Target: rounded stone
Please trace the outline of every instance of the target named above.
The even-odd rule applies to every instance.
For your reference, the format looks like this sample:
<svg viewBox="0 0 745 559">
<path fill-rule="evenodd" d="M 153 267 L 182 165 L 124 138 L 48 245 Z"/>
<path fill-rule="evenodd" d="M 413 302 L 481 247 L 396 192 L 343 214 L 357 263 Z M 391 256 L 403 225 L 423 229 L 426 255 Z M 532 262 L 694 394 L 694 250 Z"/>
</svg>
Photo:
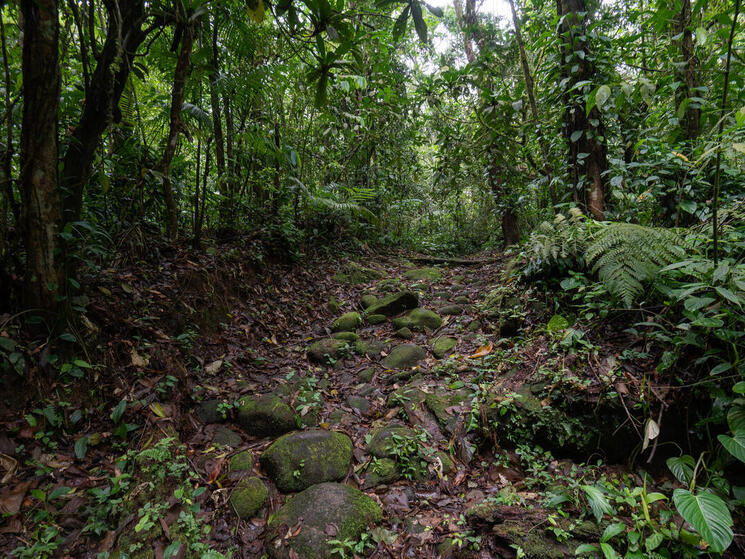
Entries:
<svg viewBox="0 0 745 559">
<path fill-rule="evenodd" d="M 246 397 L 240 403 L 237 416 L 237 422 L 247 434 L 259 436 L 267 436 L 283 434 L 296 428 L 296 420 L 294 411 L 275 394 L 265 394 L 265 395 Z"/>
<path fill-rule="evenodd" d="M 386 322 L 387 318 L 385 315 L 381 314 L 371 314 L 373 315 L 368 315 L 366 318 L 367 323 L 371 325 L 375 325 L 380 324 Z"/>
<path fill-rule="evenodd" d="M 253 454 L 249 449 L 238 453 L 232 456 L 229 463 L 229 472 L 234 472 L 249 471 L 253 469 Z"/>
<path fill-rule="evenodd" d="M 442 326 L 443 322 L 440 316 L 430 310 L 418 308 L 409 312 L 406 316 L 411 322 L 410 328 L 422 330 L 436 330 Z"/>
<path fill-rule="evenodd" d="M 349 342 L 355 342 L 360 339 L 359 335 L 354 332 L 348 331 L 341 331 L 333 334 L 332 338 L 334 339 L 341 340 Z"/>
<path fill-rule="evenodd" d="M 404 339 L 409 340 L 413 339 L 414 335 L 410 329 L 406 327 L 405 327 L 398 330 L 394 333 L 395 336 Z"/>
<path fill-rule="evenodd" d="M 405 272 L 404 277 L 410 280 L 417 281 L 425 280 L 430 281 L 436 281 L 442 279 L 442 274 L 440 270 L 436 268 L 430 267 L 426 267 L 424 268 L 419 268 L 411 270 Z"/>
<path fill-rule="evenodd" d="M 457 303 L 452 305 L 448 305 L 443 307 L 439 311 L 441 315 L 458 315 L 463 313 L 463 307 Z"/>
<path fill-rule="evenodd" d="M 413 344 L 402 344 L 392 349 L 388 356 L 383 359 L 382 365 L 389 369 L 396 369 L 409 368 L 414 366 L 426 357 L 426 351 L 420 347 Z"/>
<path fill-rule="evenodd" d="M 253 517 L 262 508 L 268 497 L 268 491 L 263 481 L 257 477 L 250 477 L 240 482 L 231 495 L 229 501 L 239 518 L 245 520 Z"/>
<path fill-rule="evenodd" d="M 339 358 L 347 347 L 347 341 L 330 338 L 324 338 L 312 344 L 307 351 L 307 357 L 312 362 L 320 364 L 330 364 L 332 360 Z"/>
<path fill-rule="evenodd" d="M 393 316 L 410 309 L 415 309 L 419 303 L 417 295 L 410 291 L 403 291 L 385 297 L 369 307 L 367 310 L 368 315 L 379 314 L 389 316 Z"/>
<path fill-rule="evenodd" d="M 359 313 L 354 311 L 343 314 L 332 322 L 331 327 L 332 332 L 350 332 L 354 331 L 362 325 L 362 319 Z"/>
<path fill-rule="evenodd" d="M 439 336 L 433 344 L 433 349 L 432 351 L 436 358 L 442 358 L 457 345 L 457 340 L 454 338 L 446 336 Z"/>
<path fill-rule="evenodd" d="M 289 499 L 275 514 L 271 515 L 267 523 L 266 549 L 271 559 L 288 559 L 300 557 L 304 559 L 323 559 L 332 557 L 332 550 L 328 540 L 357 541 L 362 533 L 371 525 L 382 521 L 382 511 L 379 505 L 371 498 L 358 490 L 343 484 L 330 482 L 312 486 Z M 287 532 L 287 527 L 299 526 L 299 532 L 291 538 L 284 538 Z"/>
<path fill-rule="evenodd" d="M 363 309 L 367 309 L 378 301 L 377 297 L 371 294 L 363 294 L 360 300 L 360 303 Z"/>
<path fill-rule="evenodd" d="M 320 430 L 308 430 L 310 431 L 295 432 L 284 435 L 271 444 L 261 456 L 261 463 L 280 491 L 285 492 L 299 491 L 318 483 L 343 479 L 347 474 L 352 457 L 353 443 L 347 435 L 339 432 Z"/>
</svg>

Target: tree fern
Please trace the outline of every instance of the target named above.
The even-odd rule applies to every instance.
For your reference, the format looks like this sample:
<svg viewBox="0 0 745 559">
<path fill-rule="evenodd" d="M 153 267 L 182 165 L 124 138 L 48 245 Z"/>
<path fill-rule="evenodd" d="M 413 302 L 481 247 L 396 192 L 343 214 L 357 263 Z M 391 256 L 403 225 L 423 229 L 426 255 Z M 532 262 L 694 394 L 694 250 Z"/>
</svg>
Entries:
<svg viewBox="0 0 745 559">
<path fill-rule="evenodd" d="M 307 186 L 295 177 L 290 177 L 295 189 L 299 190 L 303 195 L 310 206 L 313 206 L 331 211 L 356 215 L 364 219 L 370 223 L 377 224 L 379 221 L 377 216 L 368 209 L 356 203 L 337 200 L 332 197 L 332 194 L 327 191 L 323 191 L 319 194 L 315 194 L 310 191 Z"/>
<path fill-rule="evenodd" d="M 681 259 L 684 255 L 680 237 L 674 232 L 666 229 L 646 227 L 627 223 L 611 223 L 599 229 L 591 239 L 585 252 L 586 260 L 612 295 L 621 300 L 629 308 L 635 300 L 644 293 L 644 283 L 652 280 L 661 268 Z"/>
</svg>

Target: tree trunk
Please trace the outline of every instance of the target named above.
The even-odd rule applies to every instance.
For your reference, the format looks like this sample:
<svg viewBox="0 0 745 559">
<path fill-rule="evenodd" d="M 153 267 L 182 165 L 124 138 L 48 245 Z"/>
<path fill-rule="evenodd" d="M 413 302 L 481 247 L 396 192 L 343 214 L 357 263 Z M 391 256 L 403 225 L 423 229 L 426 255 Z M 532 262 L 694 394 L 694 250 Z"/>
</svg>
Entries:
<svg viewBox="0 0 745 559">
<path fill-rule="evenodd" d="M 184 100 L 186 80 L 188 73 L 194 37 L 194 29 L 190 24 L 177 29 L 176 34 L 181 34 L 181 46 L 175 71 L 171 97 L 170 120 L 169 132 L 163 155 L 157 167 L 162 176 L 162 187 L 166 211 L 166 232 L 169 239 L 174 240 L 178 234 L 178 209 L 171 183 L 170 170 L 172 161 L 175 154 L 178 142 L 178 137 L 182 128 L 182 109 Z"/>
<path fill-rule="evenodd" d="M 57 232 L 61 218 L 57 174 L 58 147 L 57 124 L 60 89 L 60 72 L 58 59 L 59 26 L 57 0 L 22 0 L 20 4 L 24 22 L 24 35 L 22 57 L 24 107 L 21 135 L 20 176 L 23 216 L 23 236 L 26 252 L 25 304 L 30 307 L 40 307 L 51 311 L 57 307 L 57 295 L 63 276 L 55 253 Z"/>
<path fill-rule="evenodd" d="M 134 57 L 146 34 L 142 29 L 145 13 L 143 0 L 105 0 L 108 16 L 108 26 L 106 39 L 102 51 L 96 55 L 95 38 L 91 38 L 91 48 L 98 61 L 87 91 L 79 124 L 75 127 L 67 146 L 62 165 L 62 188 L 65 222 L 77 221 L 81 215 L 84 188 L 89 177 L 92 162 L 102 134 L 112 121 L 119 122 L 118 104 L 127 82 Z M 93 29 L 93 21 L 89 21 L 89 26 Z"/>
<path fill-rule="evenodd" d="M 6 125 L 6 130 L 5 148 L 0 156 L 0 193 L 3 197 L 2 224 L 2 228 L 0 232 L 0 254 L 1 256 L 5 246 L 8 207 L 10 209 L 17 227 L 20 223 L 20 208 L 15 198 L 12 182 L 12 162 L 14 150 L 13 143 L 13 131 L 12 104 L 10 94 L 13 87 L 11 81 L 4 21 L 0 15 L 0 38 L 3 58 L 4 80 L 4 97 Z"/>
<path fill-rule="evenodd" d="M 219 67 L 218 46 L 217 42 L 218 34 L 218 27 L 216 17 L 213 23 L 211 40 L 212 56 L 212 70 L 210 76 L 210 95 L 215 145 L 215 149 L 216 167 L 218 179 L 218 187 L 222 197 L 221 204 L 221 219 L 225 218 L 227 202 L 228 198 L 226 188 L 224 176 L 225 170 L 225 162 L 224 139 L 223 133 L 221 108 L 219 100 L 218 86 L 217 82 L 219 75 Z"/>
<path fill-rule="evenodd" d="M 604 219 L 604 205 L 605 187 L 603 173 L 608 168 L 605 138 L 605 131 L 600 111 L 595 106 L 587 117 L 584 95 L 579 90 L 570 91 L 575 84 L 583 80 L 593 81 L 595 70 L 590 60 L 588 42 L 584 21 L 587 11 L 585 0 L 557 0 L 557 13 L 562 22 L 559 28 L 559 36 L 561 44 L 562 76 L 570 79 L 565 88 L 564 101 L 565 105 L 563 132 L 569 147 L 569 158 L 570 176 L 575 187 L 575 200 L 597 219 Z M 593 127 L 591 121 L 598 122 Z"/>
<path fill-rule="evenodd" d="M 684 139 L 688 142 L 697 139 L 700 134 L 700 119 L 701 111 L 696 102 L 695 107 L 690 107 L 690 98 L 700 96 L 696 90 L 698 86 L 698 60 L 696 56 L 693 34 L 691 30 L 692 17 L 690 0 L 682 0 L 682 6 L 677 20 L 676 31 L 681 37 L 680 44 L 682 59 L 682 65 L 675 67 L 679 69 L 679 77 L 686 87 L 679 87 L 676 91 L 676 107 L 680 107 L 681 103 L 688 102 L 689 104 L 684 111 L 684 115 L 680 122 L 684 135 Z"/>
</svg>

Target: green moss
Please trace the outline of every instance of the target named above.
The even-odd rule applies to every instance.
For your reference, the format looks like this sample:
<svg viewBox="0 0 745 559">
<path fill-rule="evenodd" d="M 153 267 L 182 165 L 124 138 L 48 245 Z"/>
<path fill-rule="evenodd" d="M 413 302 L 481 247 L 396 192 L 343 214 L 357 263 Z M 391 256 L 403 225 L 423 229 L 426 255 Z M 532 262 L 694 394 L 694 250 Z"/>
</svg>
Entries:
<svg viewBox="0 0 745 559">
<path fill-rule="evenodd" d="M 348 331 L 340 331 L 342 332 L 337 332 L 332 335 L 332 338 L 349 342 L 354 342 L 360 339 L 359 335 L 354 332 Z"/>
<path fill-rule="evenodd" d="M 437 281 L 441 279 L 442 275 L 441 271 L 437 268 L 429 267 L 419 268 L 407 271 L 404 275 L 404 277 L 410 280 L 417 281 L 423 280 L 432 281 Z"/>
<path fill-rule="evenodd" d="M 371 314 L 373 315 L 368 315 L 366 318 L 367 323 L 371 325 L 375 325 L 380 324 L 386 322 L 387 318 L 385 315 L 381 314 Z"/>
<path fill-rule="evenodd" d="M 394 333 L 395 336 L 404 339 L 409 340 L 413 339 L 414 335 L 410 329 L 406 327 L 405 327 L 398 330 Z"/>
<path fill-rule="evenodd" d="M 367 309 L 378 301 L 377 297 L 371 294 L 364 294 L 361 298 L 360 303 L 363 309 Z"/>
<path fill-rule="evenodd" d="M 463 313 L 463 306 L 456 304 L 452 304 L 454 305 L 449 305 L 445 306 L 440 309 L 440 315 L 458 315 Z"/>
<path fill-rule="evenodd" d="M 413 344 L 402 344 L 392 349 L 390 353 L 382 360 L 382 365 L 389 369 L 397 369 L 413 367 L 415 365 L 426 357 L 426 351 L 423 349 Z"/>
<path fill-rule="evenodd" d="M 365 472 L 365 480 L 363 486 L 366 489 L 375 487 L 379 485 L 391 483 L 401 478 L 401 474 L 396 461 L 390 458 L 380 458 L 372 461 L 368 466 Z"/>
<path fill-rule="evenodd" d="M 362 266 L 354 262 L 349 262 L 344 266 L 342 270 L 333 276 L 333 280 L 343 283 L 356 284 L 366 283 L 381 278 L 383 274 L 379 271 L 371 268 Z"/>
<path fill-rule="evenodd" d="M 367 308 L 367 315 L 380 314 L 390 316 L 394 316 L 407 310 L 416 308 L 418 305 L 418 296 L 414 293 L 410 291 L 403 291 L 385 297 Z"/>
<path fill-rule="evenodd" d="M 442 326 L 443 322 L 440 316 L 430 310 L 416 308 L 407 313 L 406 317 L 411 321 L 409 328 L 421 330 L 434 330 L 439 328 Z"/>
<path fill-rule="evenodd" d="M 340 309 L 340 305 L 339 303 L 334 296 L 331 296 L 328 301 L 327 306 L 328 310 L 332 313 L 334 314 L 338 313 Z"/>
<path fill-rule="evenodd" d="M 312 362 L 322 364 L 330 364 L 332 360 L 340 358 L 348 345 L 346 341 L 330 338 L 324 338 L 314 343 L 308 348 L 307 353 L 308 359 Z"/>
<path fill-rule="evenodd" d="M 254 516 L 262 508 L 268 497 L 268 491 L 263 481 L 257 477 L 251 477 L 241 481 L 232 493 L 229 501 L 239 518 L 244 519 L 248 519 Z"/>
<path fill-rule="evenodd" d="M 416 435 L 415 431 L 409 427 L 402 425 L 381 425 L 371 430 L 370 435 L 370 440 L 367 446 L 367 451 L 372 455 L 379 458 L 394 458 L 395 454 L 393 450 L 393 440 L 394 435 L 402 438 L 411 438 Z"/>
<path fill-rule="evenodd" d="M 245 397 L 240 403 L 237 415 L 237 422 L 247 434 L 261 436 L 282 434 L 295 428 L 296 424 L 295 415 L 291 408 L 277 396 L 273 394 Z"/>
<path fill-rule="evenodd" d="M 238 453 L 231 457 L 229 464 L 229 471 L 232 472 L 249 471 L 253 469 L 253 454 L 249 449 Z"/>
<path fill-rule="evenodd" d="M 289 433 L 278 439 L 268 447 L 261 457 L 262 465 L 281 491 L 286 492 L 299 491 L 317 483 L 342 479 L 346 476 L 352 457 L 353 446 L 350 438 L 345 434 L 337 432 L 318 430 Z"/>
<path fill-rule="evenodd" d="M 343 314 L 332 322 L 331 327 L 332 332 L 353 331 L 362 325 L 362 319 L 359 313 L 353 311 Z"/>
<path fill-rule="evenodd" d="M 224 426 L 221 426 L 216 429 L 213 439 L 214 444 L 236 448 L 242 445 L 242 437 L 236 432 Z"/>
<path fill-rule="evenodd" d="M 440 358 L 444 357 L 447 353 L 451 351 L 457 344 L 457 340 L 455 338 L 444 336 L 440 336 L 434 342 L 432 351 L 436 358 Z"/>
</svg>

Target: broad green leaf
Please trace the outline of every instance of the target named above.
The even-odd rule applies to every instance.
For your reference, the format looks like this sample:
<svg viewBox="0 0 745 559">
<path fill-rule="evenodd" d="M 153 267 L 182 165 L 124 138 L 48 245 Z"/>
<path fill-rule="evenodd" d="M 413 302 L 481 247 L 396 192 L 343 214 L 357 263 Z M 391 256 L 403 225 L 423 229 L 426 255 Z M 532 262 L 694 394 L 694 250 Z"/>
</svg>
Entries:
<svg viewBox="0 0 745 559">
<path fill-rule="evenodd" d="M 263 0 L 248 0 L 246 5 L 249 17 L 257 23 L 261 23 L 264 19 L 265 11 Z"/>
<path fill-rule="evenodd" d="M 394 25 L 393 30 L 393 36 L 394 40 L 398 40 L 403 34 L 406 28 L 406 24 L 411 10 L 409 6 L 406 6 L 402 12 L 398 17 Z"/>
<path fill-rule="evenodd" d="M 411 4 L 411 12 L 415 27 L 416 31 L 421 42 L 427 42 L 427 26 L 425 20 L 424 22 L 421 6 L 416 0 L 413 0 Z"/>
<path fill-rule="evenodd" d="M 664 540 L 663 534 L 659 532 L 654 532 L 653 534 L 646 538 L 645 543 L 645 547 L 648 551 L 652 551 L 661 545 Z"/>
<path fill-rule="evenodd" d="M 599 523 L 602 519 L 604 514 L 608 514 L 612 513 L 612 507 L 601 490 L 595 486 L 584 485 L 580 487 L 584 490 L 593 514 Z"/>
<path fill-rule="evenodd" d="M 79 459 L 84 459 L 87 452 L 88 444 L 88 437 L 86 436 L 81 437 L 75 442 L 74 449 L 75 456 Z"/>
<path fill-rule="evenodd" d="M 695 460 L 689 455 L 684 455 L 682 456 L 669 458 L 666 462 L 666 464 L 675 477 L 682 483 L 686 484 L 690 484 L 693 474 L 693 469 L 695 465 Z"/>
<path fill-rule="evenodd" d="M 705 542 L 709 544 L 709 551 L 716 553 L 721 553 L 731 545 L 733 537 L 732 527 L 733 523 L 729 510 L 723 500 L 709 491 L 702 491 L 695 495 L 686 489 L 675 489 L 673 496 L 673 501 L 679 513 L 699 534 Z"/>
<path fill-rule="evenodd" d="M 569 140 L 573 143 L 577 142 L 582 136 L 584 131 L 580 130 L 575 130 L 571 135 Z"/>
<path fill-rule="evenodd" d="M 710 297 L 690 297 L 685 300 L 684 305 L 685 309 L 691 312 L 697 311 L 698 310 L 709 305 L 715 301 L 714 297 Z"/>
<path fill-rule="evenodd" d="M 621 533 L 625 532 L 626 526 L 622 523 L 613 523 L 607 526 L 604 531 L 601 537 L 601 542 L 606 542 L 610 540 Z"/>
<path fill-rule="evenodd" d="M 728 424 L 733 433 L 741 432 L 745 432 L 745 406 L 742 402 L 742 399 L 738 399 L 734 405 L 730 409 L 727 416 Z"/>
<path fill-rule="evenodd" d="M 126 408 L 127 404 L 126 400 L 122 399 L 117 405 L 114 409 L 111 415 L 111 419 L 115 424 L 119 422 Z"/>
<path fill-rule="evenodd" d="M 603 542 L 600 543 L 601 550 L 605 559 L 618 559 L 619 557 L 616 552 L 610 544 Z"/>
<path fill-rule="evenodd" d="M 733 143 L 732 146 L 733 149 L 743 154 L 745 154 L 745 143 Z"/>
<path fill-rule="evenodd" d="M 547 324 L 547 330 L 550 332 L 556 332 L 561 331 L 565 329 L 570 325 L 567 319 L 560 315 L 554 314 Z"/>
<path fill-rule="evenodd" d="M 598 552 L 598 546 L 590 544 L 582 544 L 577 547 L 575 551 L 575 555 L 594 554 Z"/>
<path fill-rule="evenodd" d="M 745 381 L 740 381 L 733 386 L 733 391 L 737 394 L 745 394 Z"/>
<path fill-rule="evenodd" d="M 611 91 L 610 87 L 606 85 L 601 85 L 597 90 L 595 98 L 596 104 L 600 109 L 605 104 L 611 95 Z"/>
<path fill-rule="evenodd" d="M 719 435 L 718 438 L 719 442 L 723 445 L 726 450 L 736 458 L 745 463 L 745 431 L 740 431 L 735 433 L 734 438 L 726 435 Z"/>
</svg>

